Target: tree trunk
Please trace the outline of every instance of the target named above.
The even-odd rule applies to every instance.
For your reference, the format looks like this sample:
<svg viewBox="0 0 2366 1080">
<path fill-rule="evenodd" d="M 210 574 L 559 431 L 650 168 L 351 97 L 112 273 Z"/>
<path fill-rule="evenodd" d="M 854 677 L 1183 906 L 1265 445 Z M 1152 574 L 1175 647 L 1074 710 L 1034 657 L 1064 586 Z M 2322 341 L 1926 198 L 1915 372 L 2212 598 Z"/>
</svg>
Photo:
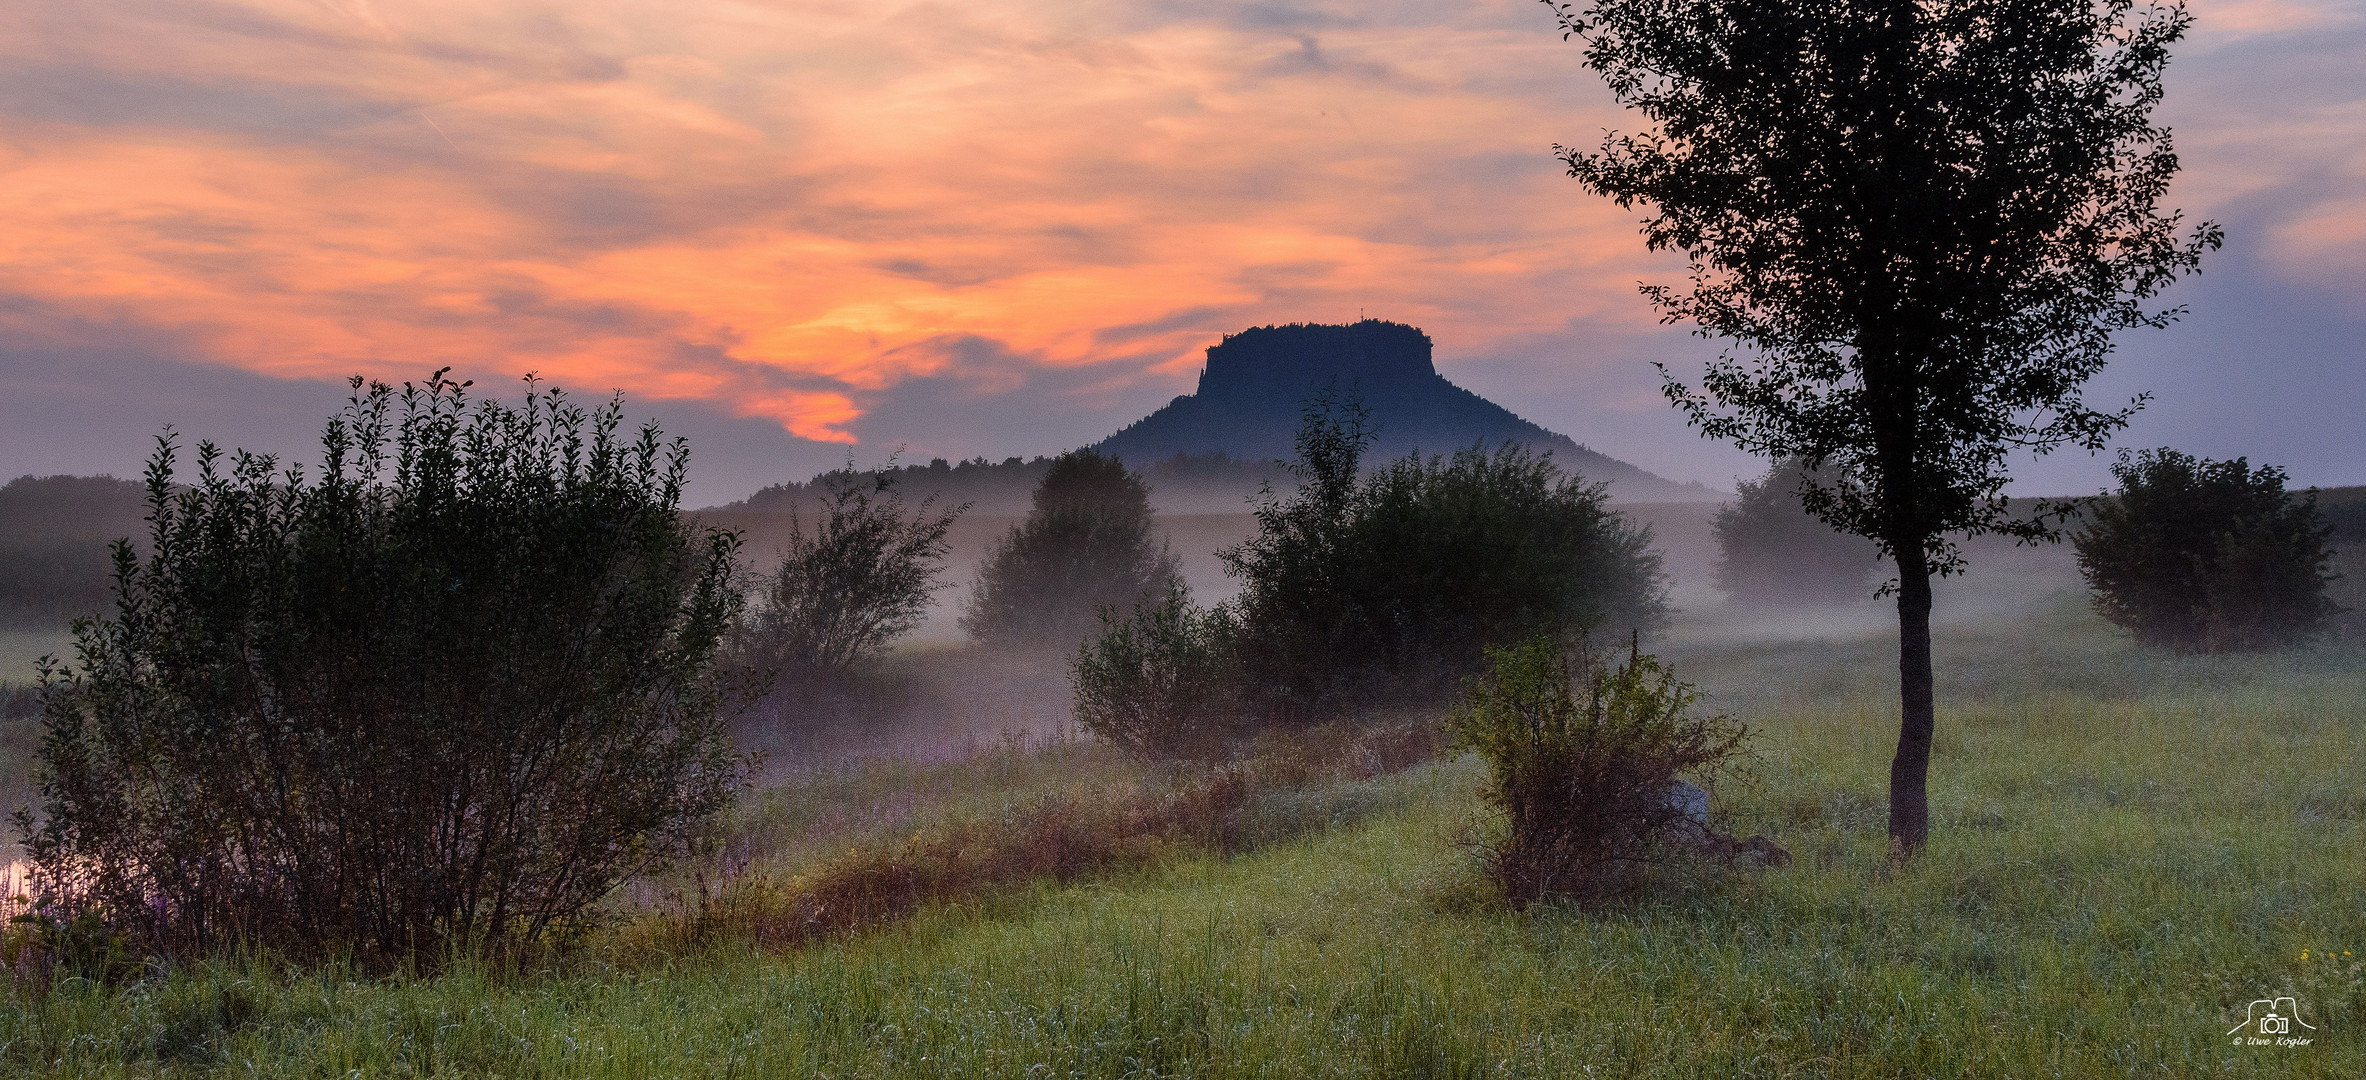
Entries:
<svg viewBox="0 0 2366 1080">
<path fill-rule="evenodd" d="M 1928 833 L 1927 777 L 1934 726 L 1934 680 L 1931 653 L 1930 618 L 1932 595 L 1928 558 L 1919 539 L 1911 544 L 1899 544 L 1894 556 L 1899 574 L 1898 606 L 1900 635 L 1899 664 L 1902 713 L 1900 737 L 1891 768 L 1889 835 L 1895 853 L 1911 854 L 1926 841 Z"/>
</svg>

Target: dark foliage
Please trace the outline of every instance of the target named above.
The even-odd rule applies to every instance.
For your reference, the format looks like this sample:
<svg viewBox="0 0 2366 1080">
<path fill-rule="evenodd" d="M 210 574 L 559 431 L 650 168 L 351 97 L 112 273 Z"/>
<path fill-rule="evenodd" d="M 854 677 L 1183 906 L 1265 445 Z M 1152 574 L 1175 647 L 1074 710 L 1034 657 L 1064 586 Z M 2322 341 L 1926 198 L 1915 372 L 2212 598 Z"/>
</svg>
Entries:
<svg viewBox="0 0 2366 1080">
<path fill-rule="evenodd" d="M 77 624 L 78 664 L 44 674 L 43 814 L 19 814 L 43 911 L 62 922 L 96 914 L 150 948 L 173 952 L 243 940 L 299 953 L 435 960 L 448 944 L 530 942 L 574 919 L 623 879 L 685 849 L 745 772 L 726 740 L 708 665 L 737 606 L 731 535 L 694 533 L 676 512 L 688 450 L 651 428 L 620 438 L 620 401 L 590 414 L 531 383 L 521 406 L 476 401 L 440 373 L 422 386 L 369 385 L 326 427 L 319 473 L 200 443 L 194 483 L 176 490 L 177 447 L 165 436 L 147 471 L 152 555 L 115 547 L 115 617 Z"/>
<path fill-rule="evenodd" d="M 861 474 L 849 468 L 824 479 L 822 504 L 808 533 L 801 514 L 793 518 L 787 550 L 775 571 L 763 580 L 759 600 L 735 638 L 735 652 L 746 669 L 797 678 L 841 675 L 861 661 L 873 658 L 924 620 L 942 572 L 947 532 L 966 506 L 937 511 L 933 497 L 908 508 L 900 495 L 898 470 L 892 467 Z"/>
<path fill-rule="evenodd" d="M 2348 486 L 2320 490 L 2317 511 L 2331 529 L 2331 539 L 2336 546 L 2347 553 L 2366 546 L 2366 487 Z"/>
<path fill-rule="evenodd" d="M 1656 658 L 1633 651 L 1624 663 L 1608 667 L 1580 649 L 1575 673 L 1563 643 L 1543 635 L 1509 647 L 1488 650 L 1489 670 L 1476 678 L 1447 723 L 1455 748 L 1475 750 L 1492 771 L 1485 797 L 1505 817 L 1505 832 L 1485 852 L 1488 868 L 1510 899 L 1520 902 L 1557 898 L 1597 899 L 1632 887 L 1645 867 L 1691 847 L 1703 833 L 1672 793 L 1681 774 L 1711 781 L 1743 747 L 1746 729 L 1721 714 L 1696 714 L 1697 694 Z"/>
<path fill-rule="evenodd" d="M 1032 510 L 1033 494 L 1055 459 L 1041 456 L 1030 459 L 1011 457 L 995 463 L 981 457 L 959 462 L 935 459 L 924 465 L 889 466 L 855 474 L 859 483 L 877 479 L 873 472 L 892 473 L 898 489 L 908 501 L 932 498 L 942 505 L 968 504 L 972 515 L 1023 516 Z M 1278 461 L 1233 456 L 1217 452 L 1138 455 L 1127 462 L 1154 490 L 1159 511 L 1169 513 L 1239 513 L 1262 483 L 1284 475 Z M 753 524 L 803 507 L 826 494 L 836 472 L 822 474 L 807 482 L 771 485 L 738 502 L 700 512 L 702 516 L 733 524 Z"/>
<path fill-rule="evenodd" d="M 1070 650 L 1095 633 L 1103 608 L 1122 613 L 1162 596 L 1178 582 L 1177 560 L 1156 537 L 1147 485 L 1118 460 L 1084 448 L 1057 457 L 1035 491 L 1030 515 L 995 546 L 981 567 L 961 624 L 975 640 L 992 646 Z"/>
<path fill-rule="evenodd" d="M 2015 516 L 2003 495 L 2012 454 L 2102 445 L 2133 409 L 2094 409 L 2082 395 L 2121 330 L 2169 324 L 2178 312 L 2149 304 L 2221 239 L 2214 225 L 2183 233 L 2180 215 L 2156 209 L 2178 167 L 2166 130 L 2151 123 L 2170 49 L 2191 23 L 2181 4 L 2139 8 L 2129 0 L 1943 0 L 1871 4 L 1844 0 L 1547 0 L 1617 99 L 1649 122 L 1641 134 L 1607 134 L 1597 150 L 1561 149 L 1573 178 L 1624 207 L 1649 206 L 1642 232 L 1648 249 L 1681 251 L 1692 264 L 1689 285 L 1644 288 L 1665 317 L 1734 343 L 1694 387 L 1670 377 L 1665 392 L 1702 432 L 1775 460 L 1800 456 L 1827 477 L 1801 492 L 1807 508 L 1835 527 L 1875 540 L 1898 571 L 1902 723 L 1892 774 L 1891 837 L 1906 852 L 1927 837 L 1927 772 L 1934 712 L 1929 642 L 1931 576 L 1961 566 L 1949 535 L 1999 533 L 2033 541 L 2057 538 L 2059 515 Z"/>
<path fill-rule="evenodd" d="M 1083 644 L 1069 666 L 1076 719 L 1093 734 L 1130 752 L 1152 758 L 1214 757 L 1237 735 L 1238 635 L 1227 609 L 1208 610 L 1192 604 L 1180 580 L 1170 582 L 1162 600 L 1138 605 L 1127 617 L 1105 609 L 1102 634 Z"/>
<path fill-rule="evenodd" d="M 108 551 L 114 540 L 142 535 L 144 494 L 140 483 L 105 476 L 23 476 L 0 487 L 0 624 L 65 626 L 76 616 L 99 613 L 108 607 L 112 561 Z"/>
<path fill-rule="evenodd" d="M 1739 483 L 1736 500 L 1719 509 L 1711 525 L 1721 553 L 1715 576 L 1718 584 L 1738 601 L 1763 604 L 1838 603 L 1862 598 L 1869 591 L 1869 579 L 1878 564 L 1878 551 L 1872 541 L 1836 530 L 1805 510 L 1797 492 L 1815 481 L 1814 473 L 1795 457 L 1775 465 L 1762 479 Z"/>
<path fill-rule="evenodd" d="M 2339 608 L 2326 596 L 2332 527 L 2319 517 L 2314 490 L 2297 498 L 2285 492 L 2285 473 L 2272 466 L 2249 467 L 2245 459 L 2212 462 L 2166 448 L 2122 455 L 2112 469 L 2120 484 L 2116 496 L 2094 503 L 2087 526 L 2073 537 L 2080 566 L 2103 617 L 2130 630 L 2139 642 L 2178 650 L 2211 652 L 2271 648 L 2317 635 Z"/>
<path fill-rule="evenodd" d="M 1260 533 L 1222 554 L 1228 572 L 1242 579 L 1242 592 L 1232 604 L 1248 703 L 1278 722 L 1308 723 L 1406 697 L 1439 697 L 1483 663 L 1483 649 L 1544 633 L 1568 638 L 1606 621 L 1625 627 L 1650 623 L 1661 613 L 1658 557 L 1650 550 L 1650 534 L 1608 509 L 1603 488 L 1562 473 L 1550 458 L 1513 443 L 1490 453 L 1474 446 L 1446 458 L 1407 456 L 1359 480 L 1358 467 L 1370 434 L 1360 405 L 1325 393 L 1309 404 L 1298 439 L 1297 492 L 1285 499 L 1268 492 L 1256 511 Z"/>
<path fill-rule="evenodd" d="M 815 476 L 809 481 L 770 485 L 741 500 L 713 510 L 724 515 L 802 513 L 817 502 L 828 503 L 848 484 L 876 490 L 883 482 L 904 498 L 954 505 L 968 503 L 977 513 L 1021 513 L 1052 463 L 1051 457 L 1024 459 L 1013 456 L 996 463 L 982 457 L 956 462 L 937 457 L 925 464 L 899 465 L 892 461 L 878 469 L 856 470 L 851 465 Z"/>
</svg>

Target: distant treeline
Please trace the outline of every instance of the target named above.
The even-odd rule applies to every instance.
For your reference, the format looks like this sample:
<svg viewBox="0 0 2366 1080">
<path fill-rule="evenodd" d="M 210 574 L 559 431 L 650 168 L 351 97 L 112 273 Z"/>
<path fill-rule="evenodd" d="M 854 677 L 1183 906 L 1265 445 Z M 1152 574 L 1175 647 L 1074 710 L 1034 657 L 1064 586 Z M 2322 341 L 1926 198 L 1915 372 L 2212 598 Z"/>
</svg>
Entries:
<svg viewBox="0 0 2366 1080">
<path fill-rule="evenodd" d="M 145 491 L 141 484 L 108 476 L 23 476 L 0 487 L 0 626 L 61 626 L 77 615 L 99 613 L 109 604 L 110 544 L 119 538 L 131 538 L 145 550 Z"/>
<path fill-rule="evenodd" d="M 1039 456 L 1029 459 L 1010 457 L 996 463 L 980 457 L 954 463 L 938 457 L 923 465 L 901 465 L 855 472 L 855 480 L 867 484 L 883 473 L 891 474 L 904 498 L 915 503 L 932 496 L 943 505 L 971 504 L 970 513 L 993 516 L 1026 514 L 1032 494 L 1055 459 Z M 1245 513 L 1250 499 L 1266 481 L 1286 492 L 1294 483 L 1281 462 L 1240 459 L 1219 452 L 1201 455 L 1180 454 L 1138 471 L 1151 486 L 1151 505 L 1161 513 Z M 815 507 L 830 473 L 809 480 L 768 486 L 745 499 L 709 510 L 723 521 L 733 514 L 783 514 Z"/>
<path fill-rule="evenodd" d="M 110 543 L 128 537 L 144 551 L 147 532 L 142 484 L 109 476 L 23 476 L 0 487 L 0 626 L 61 627 L 75 615 L 101 613 L 109 607 Z M 972 514 L 1022 516 L 1052 458 L 1011 458 L 996 463 L 979 458 L 952 464 L 943 459 L 892 469 L 908 499 L 916 502 L 933 494 L 944 504 L 973 503 Z M 1286 493 L 1295 483 L 1279 462 L 1250 462 L 1220 454 L 1177 456 L 1145 470 L 1154 507 L 1164 513 L 1233 513 L 1247 510 L 1246 498 L 1267 480 Z M 2366 548 L 2366 485 L 2319 489 L 2318 511 L 2333 530 L 2332 546 L 2347 551 Z M 821 476 L 806 482 L 775 485 L 704 515 L 715 524 L 734 528 L 737 515 L 785 515 L 794 507 L 811 507 L 821 488 Z"/>
<path fill-rule="evenodd" d="M 2319 489 L 2317 508 L 2323 520 L 2333 528 L 2333 543 L 2338 548 L 2351 548 L 2366 544 L 2366 485 Z"/>
</svg>

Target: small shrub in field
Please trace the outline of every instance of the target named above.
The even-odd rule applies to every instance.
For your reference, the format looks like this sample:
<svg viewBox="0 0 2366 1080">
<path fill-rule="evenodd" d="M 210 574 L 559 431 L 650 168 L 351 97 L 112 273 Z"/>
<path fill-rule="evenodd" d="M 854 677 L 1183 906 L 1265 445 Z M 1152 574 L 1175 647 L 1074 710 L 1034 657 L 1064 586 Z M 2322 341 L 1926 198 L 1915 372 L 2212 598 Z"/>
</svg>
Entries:
<svg viewBox="0 0 2366 1080">
<path fill-rule="evenodd" d="M 2096 502 L 2085 527 L 2073 537 L 2080 568 L 2105 619 L 2130 630 L 2139 642 L 2187 651 L 2223 651 L 2271 648 L 2317 635 L 2340 609 L 2327 597 L 2330 527 L 2319 518 L 2313 490 L 2297 499 L 2285 491 L 2283 470 L 2267 465 L 2252 470 L 2242 458 L 2221 463 L 2165 449 L 2122 455 L 2112 469 L 2119 482 L 2117 497 Z"/>
<path fill-rule="evenodd" d="M 915 629 L 926 617 L 947 550 L 946 535 L 966 505 L 938 512 L 932 497 L 908 509 L 898 491 L 899 471 L 891 467 L 860 475 L 850 466 L 824 479 L 825 503 L 808 530 L 801 515 L 792 517 L 788 549 L 774 572 L 763 580 L 758 599 L 735 637 L 739 662 L 751 670 L 791 676 L 839 674 L 883 651 L 895 639 Z"/>
<path fill-rule="evenodd" d="M 721 693 L 708 677 L 719 640 L 737 608 L 731 535 L 695 532 L 677 512 L 688 451 L 653 428 L 619 439 L 620 402 L 588 415 L 557 393 L 530 388 L 522 407 L 475 402 L 440 373 L 423 387 L 373 385 L 327 425 L 319 474 L 200 444 L 195 481 L 180 485 L 168 436 L 147 468 L 152 553 L 143 562 L 127 542 L 115 547 L 116 616 L 76 624 L 78 664 L 43 676 L 42 815 L 19 812 L 39 912 L 69 928 L 90 919 L 167 953 L 244 941 L 303 954 L 348 953 L 367 961 L 437 957 L 446 944 L 528 942 L 576 917 L 620 882 L 689 847 L 745 774 L 723 731 Z"/>
<path fill-rule="evenodd" d="M 1455 746 L 1476 751 L 1492 771 L 1485 797 L 1505 817 L 1505 833 L 1485 851 L 1488 870 L 1515 903 L 1563 897 L 1591 900 L 1630 888 L 1646 865 L 1664 858 L 1701 833 L 1672 792 L 1680 775 L 1712 777 L 1740 751 L 1747 731 L 1722 714 L 1696 714 L 1697 694 L 1658 659 L 1636 651 L 1616 667 L 1583 659 L 1577 671 L 1554 639 L 1540 636 L 1514 646 L 1489 649 L 1490 670 L 1471 680 L 1465 700 L 1450 715 L 1447 728 Z"/>
<path fill-rule="evenodd" d="M 1077 721 L 1099 737 L 1130 752 L 1153 758 L 1206 756 L 1220 751 L 1227 738 L 1235 682 L 1234 635 L 1226 611 L 1194 606 L 1180 581 L 1173 581 L 1159 602 L 1139 605 L 1124 619 L 1105 609 L 1102 634 L 1081 647 L 1069 666 Z"/>
<path fill-rule="evenodd" d="M 1738 484 L 1736 501 L 1720 508 L 1711 525 L 1721 553 L 1715 575 L 1718 586 L 1745 603 L 1837 603 L 1870 595 L 1869 579 L 1878 565 L 1876 545 L 1863 538 L 1838 531 L 1805 510 L 1799 492 L 1814 476 L 1798 458 L 1778 463 L 1761 479 Z"/>
<path fill-rule="evenodd" d="M 1157 538 L 1146 484 L 1120 461 L 1086 449 L 1063 454 L 1054 461 L 1034 492 L 1029 516 L 996 545 L 981 568 L 961 624 L 978 642 L 1003 647 L 1044 647 L 1066 652 L 1097 632 L 1098 614 L 1104 607 L 1124 611 L 1162 597 L 1177 578 L 1177 561 Z"/>
</svg>

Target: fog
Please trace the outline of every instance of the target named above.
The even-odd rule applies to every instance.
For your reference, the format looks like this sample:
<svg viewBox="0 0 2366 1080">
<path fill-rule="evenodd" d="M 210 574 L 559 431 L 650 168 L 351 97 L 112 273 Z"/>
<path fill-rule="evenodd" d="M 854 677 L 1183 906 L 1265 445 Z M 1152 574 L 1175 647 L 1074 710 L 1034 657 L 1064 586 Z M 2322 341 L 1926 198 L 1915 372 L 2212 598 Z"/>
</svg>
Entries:
<svg viewBox="0 0 2366 1080">
<path fill-rule="evenodd" d="M 822 764 L 875 755 L 941 761 L 1002 740 L 1075 737 L 1064 653 L 994 654 L 970 647 L 957 621 L 979 566 L 995 543 L 1023 519 L 1013 506 L 1002 513 L 965 513 L 953 527 L 935 601 L 924 623 L 882 662 L 851 683 L 816 691 L 778 693 L 737 725 L 744 747 L 767 754 L 768 772 L 777 777 Z M 1664 625 L 1645 637 L 1645 647 L 1683 654 L 1802 640 L 1884 644 L 1896 634 L 1895 606 L 1873 591 L 1884 575 L 1869 572 L 1860 599 L 1839 604 L 1773 606 L 1735 602 L 1715 582 L 1719 550 L 1710 526 L 1719 504 L 1647 503 L 1614 507 L 1650 529 L 1662 564 L 1671 614 Z M 2084 590 L 2070 544 L 2027 546 L 1986 537 L 1965 543 L 1965 573 L 1936 582 L 1934 624 L 1941 631 L 1984 625 L 1993 630 L 2043 613 L 2083 605 Z M 1224 573 L 1218 552 L 1251 536 L 1257 525 L 1245 504 L 1227 513 L 1160 513 L 1156 520 L 1196 601 L 1206 605 L 1233 596 L 1238 584 Z M 44 609 L 0 622 L 0 683 L 28 684 L 40 654 L 71 652 L 65 613 Z M 788 534 L 789 513 L 716 508 L 697 512 L 709 524 L 741 531 L 745 568 L 759 574 L 777 565 Z M 2353 609 L 2366 608 L 2366 569 L 2345 553 L 2346 577 L 2335 585 L 2336 597 Z M 71 528 L 51 522 L 13 532 L 53 548 Z M 103 547 L 99 532 L 122 529 L 122 513 L 92 514 L 89 544 Z M 2347 493 L 2336 493 L 2333 504 L 2348 513 Z M 2357 612 L 2351 612 L 2343 633 L 2355 633 Z"/>
<path fill-rule="evenodd" d="M 777 700 L 741 726 L 745 743 L 768 754 L 769 769 L 776 777 L 851 758 L 880 755 L 928 761 L 952 758 L 1005 739 L 1074 737 L 1064 653 L 1004 654 L 971 649 L 957 621 L 976 572 L 989 549 L 1021 519 L 1020 515 L 964 515 L 953 528 L 940 591 L 924 625 L 860 686 L 793 701 Z M 1626 504 L 1615 509 L 1650 527 L 1662 560 L 1671 612 L 1665 625 L 1644 639 L 1645 648 L 1693 654 L 1703 650 L 1799 641 L 1889 641 L 1897 632 L 1894 602 L 1874 593 L 1883 576 L 1868 573 L 1862 598 L 1846 604 L 1769 607 L 1734 602 L 1714 582 L 1718 549 L 1709 525 L 1718 503 Z M 1985 537 L 1965 544 L 1967 571 L 1935 585 L 1934 627 L 1944 630 L 2021 618 L 2034 612 L 2082 602 L 2083 587 L 2068 543 L 2030 547 Z M 1238 583 L 1225 575 L 1217 552 L 1254 534 L 1254 515 L 1238 514 L 1161 514 L 1157 519 L 1197 601 L 1210 604 L 1234 595 Z M 783 516 L 734 515 L 728 524 L 743 531 L 748 562 L 756 570 L 777 563 L 789 520 Z"/>
</svg>

